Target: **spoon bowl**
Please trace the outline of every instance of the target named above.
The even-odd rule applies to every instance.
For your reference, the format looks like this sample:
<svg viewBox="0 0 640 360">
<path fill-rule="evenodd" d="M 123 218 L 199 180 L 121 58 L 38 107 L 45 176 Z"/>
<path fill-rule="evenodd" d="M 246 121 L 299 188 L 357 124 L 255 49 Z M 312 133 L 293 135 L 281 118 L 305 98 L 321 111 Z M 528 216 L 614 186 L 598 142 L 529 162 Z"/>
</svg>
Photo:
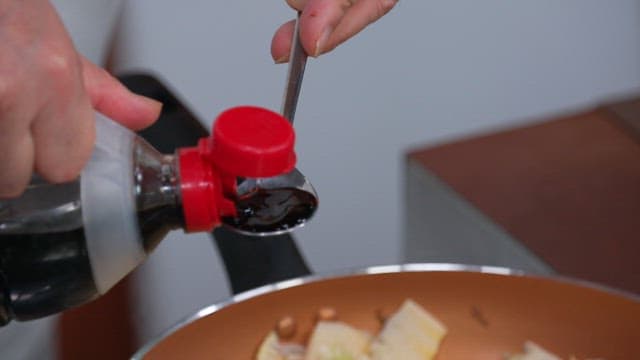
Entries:
<svg viewBox="0 0 640 360">
<path fill-rule="evenodd" d="M 238 216 L 232 217 L 223 217 L 222 221 L 225 226 L 238 233 L 254 236 L 273 236 L 291 232 L 295 229 L 304 226 L 316 211 L 318 203 L 318 196 L 312 185 L 299 170 L 295 169 L 289 173 L 274 177 L 255 179 L 244 179 L 238 186 L 237 197 L 235 201 Z"/>
</svg>

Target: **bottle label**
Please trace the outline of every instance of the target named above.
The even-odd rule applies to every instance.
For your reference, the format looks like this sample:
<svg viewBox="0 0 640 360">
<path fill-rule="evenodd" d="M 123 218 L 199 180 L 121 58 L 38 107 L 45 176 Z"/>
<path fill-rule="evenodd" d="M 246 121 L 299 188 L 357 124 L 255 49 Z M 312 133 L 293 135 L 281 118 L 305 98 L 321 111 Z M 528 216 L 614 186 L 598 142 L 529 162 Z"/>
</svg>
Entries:
<svg viewBox="0 0 640 360">
<path fill-rule="evenodd" d="M 100 114 L 96 114 L 96 143 L 91 159 L 81 173 L 81 197 L 87 246 L 95 283 L 99 292 L 103 294 L 143 261 L 145 255 L 137 222 L 133 167 L 133 147 L 135 134 Z"/>
</svg>

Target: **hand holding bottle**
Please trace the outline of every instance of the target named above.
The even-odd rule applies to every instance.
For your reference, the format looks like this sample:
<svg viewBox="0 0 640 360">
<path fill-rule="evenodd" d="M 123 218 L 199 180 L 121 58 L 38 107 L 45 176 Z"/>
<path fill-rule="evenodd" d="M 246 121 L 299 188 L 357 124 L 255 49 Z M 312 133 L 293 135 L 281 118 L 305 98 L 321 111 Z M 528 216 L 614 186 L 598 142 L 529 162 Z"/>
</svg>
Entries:
<svg viewBox="0 0 640 360">
<path fill-rule="evenodd" d="M 95 140 L 94 117 L 96 110 L 132 129 L 145 127 L 157 118 L 162 105 L 153 100 L 133 94 L 104 70 L 93 64 L 78 53 L 55 10 L 48 0 L 11 0 L 0 2 L 0 41 L 3 45 L 0 57 L 0 198 L 20 196 L 34 171 L 47 180 L 55 183 L 68 181 L 77 177 L 90 156 Z"/>
</svg>

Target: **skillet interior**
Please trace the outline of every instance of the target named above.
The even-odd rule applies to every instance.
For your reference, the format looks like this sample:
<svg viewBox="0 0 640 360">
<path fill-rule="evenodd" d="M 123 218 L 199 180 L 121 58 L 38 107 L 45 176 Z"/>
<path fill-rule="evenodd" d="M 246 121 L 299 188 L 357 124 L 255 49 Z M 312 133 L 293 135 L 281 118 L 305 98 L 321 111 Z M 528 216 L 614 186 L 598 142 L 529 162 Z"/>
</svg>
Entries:
<svg viewBox="0 0 640 360">
<path fill-rule="evenodd" d="M 337 310 L 339 319 L 358 327 L 377 332 L 381 328 L 375 311 L 393 311 L 406 298 L 414 299 L 445 323 L 449 332 L 442 344 L 438 359 L 500 359 L 503 354 L 520 350 L 524 341 L 529 339 L 565 358 L 574 355 L 580 358 L 632 359 L 640 354 L 640 301 L 611 292 L 554 279 L 460 271 L 420 271 L 355 275 L 315 281 L 254 297 L 228 306 L 177 329 L 151 348 L 143 359 L 252 359 L 259 344 L 280 318 L 290 315 L 298 321 L 298 341 L 307 336 L 312 328 L 316 309 L 330 305 Z"/>
</svg>

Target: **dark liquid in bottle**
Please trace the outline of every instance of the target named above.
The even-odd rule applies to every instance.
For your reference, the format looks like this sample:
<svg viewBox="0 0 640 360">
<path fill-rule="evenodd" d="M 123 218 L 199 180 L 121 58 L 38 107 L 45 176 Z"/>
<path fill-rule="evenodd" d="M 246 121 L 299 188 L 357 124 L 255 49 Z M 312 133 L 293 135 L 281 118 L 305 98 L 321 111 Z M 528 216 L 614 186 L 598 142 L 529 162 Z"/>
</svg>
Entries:
<svg viewBox="0 0 640 360">
<path fill-rule="evenodd" d="M 11 319 L 26 320 L 47 316 L 85 303 L 94 299 L 99 295 L 96 287 L 85 235 L 80 197 L 80 183 L 76 181 L 68 184 L 54 185 L 39 183 L 31 186 L 21 199 L 5 200 L 0 203 L 0 327 Z M 138 211 L 138 222 L 145 250 L 150 251 L 169 231 L 182 223 L 182 214 L 175 208 L 165 204 Z"/>
<path fill-rule="evenodd" d="M 11 317 L 24 320 L 45 316 L 91 300 L 98 295 L 95 287 L 82 224 L 82 213 L 79 201 L 80 186 L 78 181 L 53 186 L 36 177 L 21 199 L 0 200 L 0 290 L 4 298 L 0 307 L 3 314 L 1 322 L 6 322 Z"/>
<path fill-rule="evenodd" d="M 98 294 L 94 284 L 90 262 L 86 247 L 83 227 L 60 232 L 48 233 L 0 234 L 0 272 L 3 282 L 2 286 L 5 298 L 4 306 L 9 306 L 13 316 L 21 320 L 26 320 L 46 316 L 94 299 Z"/>
<path fill-rule="evenodd" d="M 317 200 L 314 195 L 306 191 L 295 188 L 282 188 L 278 189 L 259 189 L 236 199 L 237 217 L 226 217 L 222 218 L 223 223 L 227 224 L 237 229 L 248 232 L 257 233 L 273 232 L 285 230 L 301 225 L 312 216 L 317 207 Z"/>
</svg>

